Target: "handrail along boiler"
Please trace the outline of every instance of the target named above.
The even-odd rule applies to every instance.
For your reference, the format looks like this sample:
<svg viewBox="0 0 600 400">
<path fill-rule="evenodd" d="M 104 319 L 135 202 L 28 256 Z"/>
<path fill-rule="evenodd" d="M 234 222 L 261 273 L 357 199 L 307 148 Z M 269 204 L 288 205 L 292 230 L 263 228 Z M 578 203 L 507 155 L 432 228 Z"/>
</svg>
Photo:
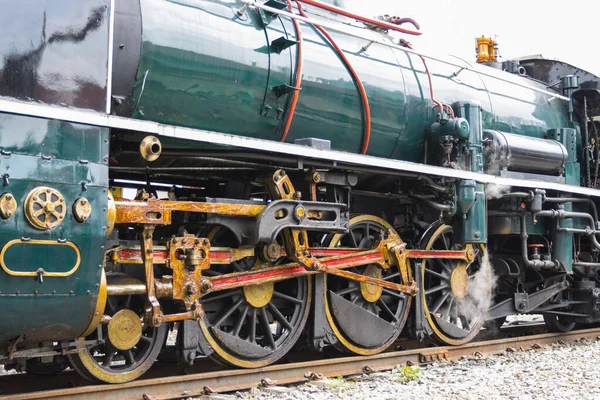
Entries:
<svg viewBox="0 0 600 400">
<path fill-rule="evenodd" d="M 33 374 L 57 373 L 70 366 L 88 380 L 119 384 L 143 375 L 161 354 L 174 354 L 178 362 L 191 364 L 199 356 L 242 368 L 258 368 L 278 361 L 294 347 L 322 350 L 329 346 L 350 354 L 371 355 L 387 349 L 402 333 L 452 346 L 469 342 L 483 326 L 499 326 L 513 313 L 542 313 L 550 330 L 569 331 L 577 323 L 599 322 L 600 225 L 597 208 L 600 156 L 597 117 L 600 113 L 599 78 L 563 62 L 536 58 L 499 62 L 498 41 L 482 36 L 476 40 L 478 63 L 421 53 L 405 40 L 422 32 L 412 18 L 358 16 L 339 6 L 316 0 L 134 0 L 85 0 L 55 3 L 27 0 L 19 10 L 2 2 L 0 50 L 0 308 L 0 364 Z M 167 334 L 174 335 L 175 344 L 166 345 Z"/>
</svg>

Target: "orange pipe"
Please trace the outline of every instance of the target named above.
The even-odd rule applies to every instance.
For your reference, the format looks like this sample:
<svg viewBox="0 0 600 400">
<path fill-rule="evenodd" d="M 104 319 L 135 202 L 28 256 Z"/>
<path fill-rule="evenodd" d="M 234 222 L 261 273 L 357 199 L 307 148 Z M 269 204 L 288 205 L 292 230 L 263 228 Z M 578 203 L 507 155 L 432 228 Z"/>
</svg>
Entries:
<svg viewBox="0 0 600 400">
<path fill-rule="evenodd" d="M 434 108 L 440 107 L 440 112 L 444 113 L 444 109 L 442 103 L 435 99 L 434 92 L 431 75 L 424 57 L 423 56 L 419 56 L 421 59 L 426 71 L 428 79 L 431 99 L 434 104 Z"/>
<path fill-rule="evenodd" d="M 302 2 L 307 4 L 351 18 L 368 24 L 375 25 L 382 28 L 412 35 L 421 35 L 421 32 L 409 30 L 401 27 L 397 25 L 388 23 L 383 21 L 361 16 L 337 7 L 314 0 L 297 0 L 298 2 Z M 402 22 L 408 22 L 413 24 L 418 30 L 420 26 L 412 19 L 407 18 Z"/>
<path fill-rule="evenodd" d="M 336 51 L 338 55 L 352 76 L 359 92 L 363 105 L 364 121 L 365 125 L 363 143 L 361 150 L 361 154 L 366 154 L 369 146 L 371 130 L 371 116 L 370 107 L 365 88 L 357 73 L 350 63 L 340 47 L 335 42 L 331 36 L 322 26 L 314 25 L 325 37 Z M 298 0 L 297 1 L 298 8 L 300 15 L 306 18 L 307 16 Z M 300 1 L 307 2 L 306 0 L 302 0 Z"/>
<path fill-rule="evenodd" d="M 419 54 L 420 59 L 421 59 L 427 74 L 429 85 L 430 91 L 430 95 L 431 99 L 434 104 L 433 109 L 440 107 L 440 112 L 443 113 L 445 112 L 445 109 L 448 110 L 451 117 L 454 117 L 454 111 L 450 105 L 443 103 L 439 102 L 435 97 L 434 92 L 432 81 L 431 74 L 424 57 Z M 400 41 L 404 46 L 412 50 L 413 48 L 411 44 L 405 41 Z"/>
<path fill-rule="evenodd" d="M 303 37 L 299 22 L 296 19 L 292 19 L 296 33 L 296 37 L 298 42 L 297 53 L 297 64 L 295 85 L 294 86 L 299 89 L 301 89 L 303 69 Z M 285 142 L 288 135 L 295 112 L 300 92 L 300 90 L 295 90 L 290 104 L 285 124 L 280 142 Z M 287 0 L 289 12 L 293 12 L 291 0 Z"/>
</svg>

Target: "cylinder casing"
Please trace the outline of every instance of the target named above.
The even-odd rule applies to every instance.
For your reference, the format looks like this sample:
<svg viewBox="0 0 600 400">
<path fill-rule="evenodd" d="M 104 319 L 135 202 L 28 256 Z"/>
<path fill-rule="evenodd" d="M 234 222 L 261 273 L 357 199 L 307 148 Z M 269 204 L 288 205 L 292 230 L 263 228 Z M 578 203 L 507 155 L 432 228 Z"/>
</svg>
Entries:
<svg viewBox="0 0 600 400">
<path fill-rule="evenodd" d="M 496 173 L 503 169 L 522 172 L 536 172 L 546 174 L 558 174 L 563 172 L 569 157 L 566 147 L 558 141 L 547 139 L 535 138 L 512 134 L 495 130 L 485 130 L 483 133 L 485 144 L 485 151 L 486 169 L 488 173 Z"/>
</svg>

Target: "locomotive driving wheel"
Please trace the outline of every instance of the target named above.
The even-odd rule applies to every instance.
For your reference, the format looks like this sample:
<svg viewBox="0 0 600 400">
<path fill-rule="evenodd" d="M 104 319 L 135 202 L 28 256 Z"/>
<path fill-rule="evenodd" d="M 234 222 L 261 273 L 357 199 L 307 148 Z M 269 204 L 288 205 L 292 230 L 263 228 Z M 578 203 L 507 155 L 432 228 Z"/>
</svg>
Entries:
<svg viewBox="0 0 600 400">
<path fill-rule="evenodd" d="M 294 345 L 304 329 L 310 310 L 312 295 L 312 282 L 309 276 L 305 276 L 276 282 L 271 282 L 234 289 L 216 292 L 203 297 L 201 301 L 205 315 L 200 324 L 204 336 L 214 351 L 210 356 L 219 363 L 246 368 L 259 368 L 275 362 L 285 355 Z M 208 276 L 216 276 L 224 274 L 260 269 L 270 265 L 255 257 L 248 257 L 227 265 L 213 265 L 210 269 L 202 273 Z M 224 243 L 217 234 L 211 243 Z M 219 233 L 227 233 L 222 228 Z M 281 258 L 275 265 L 285 260 Z"/>
<path fill-rule="evenodd" d="M 409 314 L 411 298 L 409 295 L 378 286 L 326 274 L 324 285 L 324 300 L 326 317 L 332 330 L 338 341 L 336 347 L 345 352 L 362 355 L 369 355 L 381 352 L 394 342 L 402 330 Z M 344 247 L 368 249 L 385 233 L 393 230 L 392 226 L 382 219 L 371 215 L 361 215 L 351 218 L 348 233 L 327 236 L 325 245 L 332 247 Z M 399 269 L 395 266 L 385 269 L 375 264 L 348 269 L 348 271 L 396 283 L 409 284 L 401 281 Z"/>
<path fill-rule="evenodd" d="M 466 343 L 475 337 L 485 321 L 485 317 L 491 296 L 491 282 L 492 276 L 489 265 L 484 265 L 484 257 L 485 247 L 482 245 L 475 247 L 475 260 L 469 264 L 460 260 L 451 260 L 435 259 L 422 261 L 420 295 L 422 296 L 424 316 L 428 322 L 433 332 L 432 337 L 436 342 L 445 345 L 460 345 Z M 421 247 L 427 250 L 462 250 L 464 247 L 454 242 L 454 232 L 451 226 L 442 224 L 433 227 L 427 232 L 421 242 Z"/>
<path fill-rule="evenodd" d="M 560 333 L 566 333 L 572 331 L 575 327 L 577 323 L 570 318 L 566 315 L 548 314 L 543 314 L 543 318 L 546 325 L 551 332 Z M 558 277 L 545 282 L 545 287 L 549 287 L 564 280 L 567 278 L 562 277 Z M 563 292 L 562 292 L 555 296 L 553 300 L 556 302 L 560 302 L 562 297 L 567 295 Z M 559 310 L 562 311 L 573 312 L 573 310 L 569 308 Z"/>
<path fill-rule="evenodd" d="M 125 295 L 123 296 L 111 296 L 107 298 L 105 313 L 111 317 L 111 321 L 107 324 L 100 324 L 95 332 L 89 335 L 85 340 L 97 340 L 96 343 L 85 347 L 82 352 L 68 355 L 71 366 L 82 376 L 91 381 L 113 383 L 124 383 L 138 378 L 152 366 L 165 342 L 168 328 L 167 323 L 155 328 L 141 323 L 145 310 L 145 296 L 135 295 Z M 133 279 L 124 274 L 115 273 L 106 275 L 109 283 L 114 280 Z"/>
</svg>

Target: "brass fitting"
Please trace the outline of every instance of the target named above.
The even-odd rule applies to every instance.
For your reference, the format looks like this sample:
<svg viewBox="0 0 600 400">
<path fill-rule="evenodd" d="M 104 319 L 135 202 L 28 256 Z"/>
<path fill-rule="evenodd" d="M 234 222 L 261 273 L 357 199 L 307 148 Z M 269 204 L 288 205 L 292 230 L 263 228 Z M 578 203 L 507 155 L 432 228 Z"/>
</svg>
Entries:
<svg viewBox="0 0 600 400">
<path fill-rule="evenodd" d="M 209 293 L 213 290 L 213 286 L 211 282 L 210 281 L 206 279 L 202 279 L 201 284 L 201 290 L 203 294 L 205 294 Z"/>
<path fill-rule="evenodd" d="M 75 218 L 79 223 L 83 223 L 88 220 L 92 212 L 92 208 L 89 200 L 84 197 L 79 197 L 74 203 L 72 208 L 73 214 Z"/>
<path fill-rule="evenodd" d="M 152 162 L 159 158 L 162 150 L 162 146 L 160 141 L 156 136 L 149 135 L 144 138 L 141 142 L 139 147 L 142 158 L 147 161 Z"/>
<path fill-rule="evenodd" d="M 7 219 L 11 217 L 15 213 L 17 209 L 17 205 L 16 201 L 14 197 L 11 193 L 5 193 L 0 196 L 0 217 L 3 219 Z"/>
</svg>

